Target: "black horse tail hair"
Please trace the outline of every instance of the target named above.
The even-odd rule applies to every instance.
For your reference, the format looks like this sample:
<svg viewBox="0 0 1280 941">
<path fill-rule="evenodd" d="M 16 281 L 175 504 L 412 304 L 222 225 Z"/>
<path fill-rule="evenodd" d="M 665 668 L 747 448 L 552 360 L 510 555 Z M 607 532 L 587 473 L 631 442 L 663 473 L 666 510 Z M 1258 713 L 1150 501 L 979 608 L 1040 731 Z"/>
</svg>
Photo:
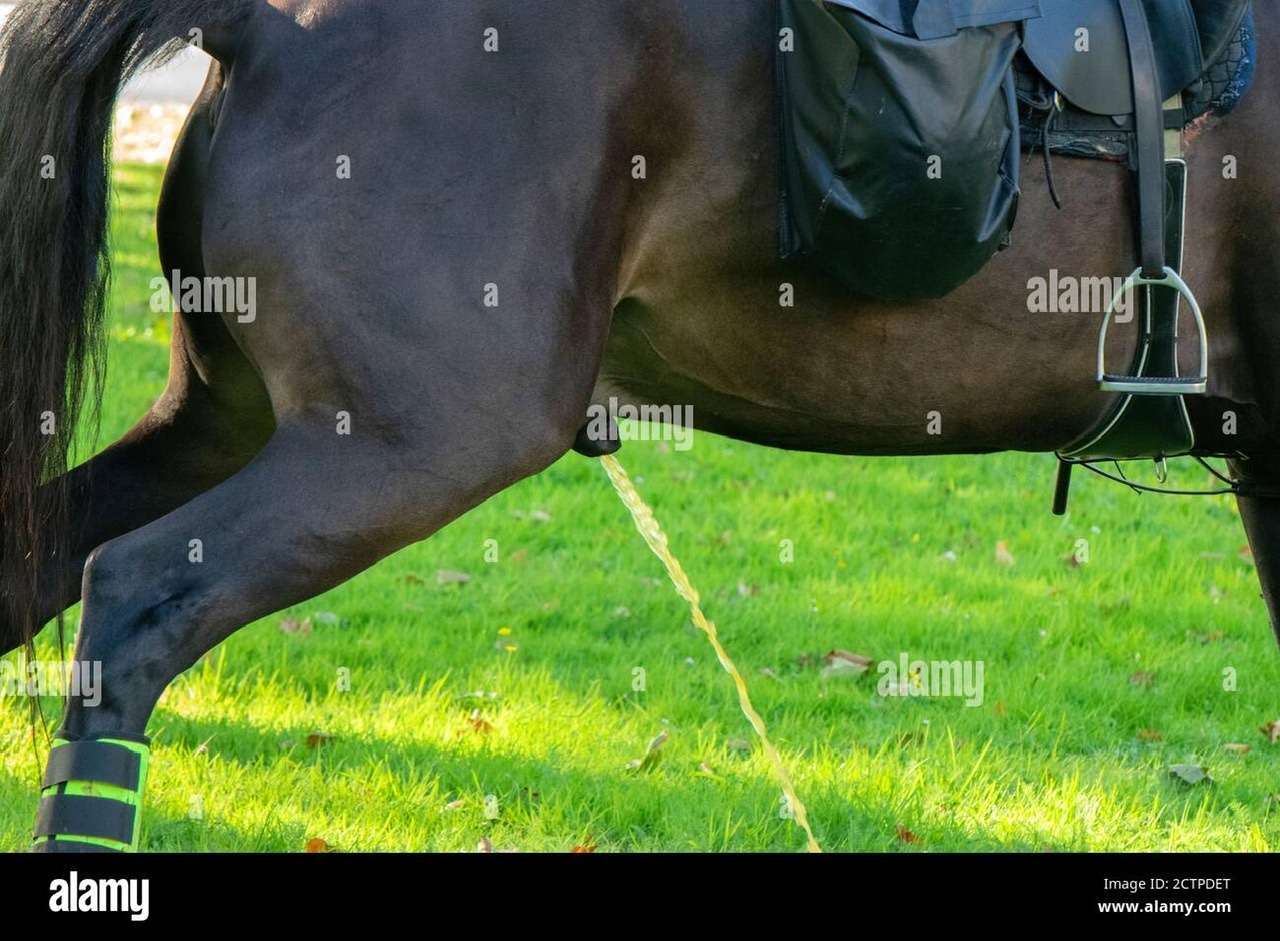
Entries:
<svg viewBox="0 0 1280 941">
<path fill-rule="evenodd" d="M 29 0 L 18 5 L 0 31 L 0 296 L 0 654 L 22 645 L 31 654 L 39 623 L 40 566 L 55 564 L 68 552 L 68 494 L 57 478 L 66 471 L 80 413 L 96 422 L 104 372 L 103 311 L 109 275 L 107 248 L 109 141 L 115 102 L 123 83 L 146 66 L 167 59 L 207 31 L 225 48 L 261 0 Z"/>
</svg>

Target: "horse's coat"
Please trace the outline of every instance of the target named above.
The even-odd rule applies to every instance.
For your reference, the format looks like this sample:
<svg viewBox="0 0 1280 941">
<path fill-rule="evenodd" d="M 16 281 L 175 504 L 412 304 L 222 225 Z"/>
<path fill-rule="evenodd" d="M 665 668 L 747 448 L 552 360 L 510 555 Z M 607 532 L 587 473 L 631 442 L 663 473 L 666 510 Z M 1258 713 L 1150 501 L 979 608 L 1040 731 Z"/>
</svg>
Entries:
<svg viewBox="0 0 1280 941">
<path fill-rule="evenodd" d="M 1058 161 L 1065 214 L 1054 212 L 1036 164 L 1028 163 L 1016 242 L 979 277 L 943 300 L 904 307 L 861 301 L 776 258 L 772 0 L 595 0 L 443 2 L 340 0 L 85 0 L 32 0 L 7 25 L 8 60 L 0 81 L 0 139 L 17 141 L 0 168 L 0 307 L 3 485 L 5 606 L 0 651 L 82 596 L 84 604 L 77 659 L 103 661 L 103 704 L 90 711 L 71 701 L 65 727 L 73 734 L 140 733 L 169 680 L 243 624 L 323 591 L 441 526 L 568 451 L 592 404 L 692 406 L 700 428 L 771 446 L 861 455 L 1049 451 L 1073 439 L 1106 408 L 1093 380 L 1097 317 L 1029 312 L 1029 282 L 1054 270 L 1087 277 L 1122 276 L 1134 267 L 1128 179 L 1122 166 Z M 175 317 L 171 381 L 161 400 L 124 440 L 33 497 L 41 468 L 58 466 L 58 447 L 28 430 L 91 336 L 105 192 L 95 165 L 128 48 L 146 54 L 195 25 L 217 61 L 172 158 L 157 216 L 163 272 L 256 278 L 257 318 L 182 312 Z M 1277 447 L 1280 266 L 1280 120 L 1280 12 L 1259 6 L 1260 63 L 1256 87 L 1233 116 L 1199 139 L 1190 154 L 1192 230 L 1186 269 L 1209 315 L 1214 354 L 1210 395 L 1191 405 L 1203 448 L 1242 454 L 1237 469 L 1253 482 L 1280 483 Z M 1254 498 L 1241 504 L 1272 613 L 1280 593 L 1280 503 Z M 56 187 L 40 189 L 39 157 L 51 146 L 62 159 Z M 68 524 L 53 533 L 47 527 L 61 491 L 69 494 Z M 794 286 L 795 306 L 779 306 L 781 285 Z M 1239 179 L 1223 178 L 1226 156 L 1239 163 Z M 1238 434 L 1224 434 L 1226 412 L 1236 414 Z"/>
</svg>

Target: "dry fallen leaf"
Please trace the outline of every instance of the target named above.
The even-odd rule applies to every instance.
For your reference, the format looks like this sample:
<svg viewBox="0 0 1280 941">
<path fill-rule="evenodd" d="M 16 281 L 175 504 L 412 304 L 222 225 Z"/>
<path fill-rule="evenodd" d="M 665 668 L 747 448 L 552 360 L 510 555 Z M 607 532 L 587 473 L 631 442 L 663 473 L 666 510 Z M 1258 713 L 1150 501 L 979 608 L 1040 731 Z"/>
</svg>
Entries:
<svg viewBox="0 0 1280 941">
<path fill-rule="evenodd" d="M 669 733 L 664 730 L 651 740 L 643 757 L 639 759 L 635 759 L 627 764 L 626 769 L 636 771 L 647 771 L 655 767 L 660 759 L 660 750 L 662 746 L 669 738 Z"/>
<path fill-rule="evenodd" d="M 571 852 L 573 854 L 587 854 L 594 853 L 597 847 L 589 840 L 585 843 L 574 847 Z"/>
<path fill-rule="evenodd" d="M 1205 768 L 1196 765 L 1180 764 L 1170 766 L 1168 770 L 1169 774 L 1184 783 L 1192 786 L 1203 783 L 1213 783 Z"/>
<path fill-rule="evenodd" d="M 1144 728 L 1137 731 L 1137 737 L 1139 741 L 1150 743 L 1159 742 L 1163 740 L 1162 734 L 1158 730 Z"/>
<path fill-rule="evenodd" d="M 493 847 L 489 837 L 486 836 L 481 838 L 477 847 L 477 852 L 482 853 L 493 853 Z"/>
<path fill-rule="evenodd" d="M 473 710 L 468 719 L 468 723 L 473 732 L 483 735 L 493 731 L 493 725 L 483 718 L 479 709 Z"/>
<path fill-rule="evenodd" d="M 451 584 L 465 584 L 471 582 L 471 576 L 464 572 L 453 570 L 447 570 L 443 569 L 437 571 L 436 576 L 437 583 L 442 585 Z"/>
<path fill-rule="evenodd" d="M 1280 741 L 1280 718 L 1269 722 L 1260 727 L 1260 731 L 1265 735 L 1271 744 L 1275 744 Z"/>
<path fill-rule="evenodd" d="M 1243 755 L 1249 753 L 1251 750 L 1251 746 L 1244 743 L 1227 743 L 1223 745 L 1224 750 L 1228 751 L 1235 754 Z"/>
<path fill-rule="evenodd" d="M 859 676 L 867 672 L 874 662 L 871 658 L 844 650 L 837 649 L 829 652 L 823 657 L 824 666 L 821 672 L 821 678 L 825 680 L 835 678 L 851 678 Z"/>
<path fill-rule="evenodd" d="M 522 548 L 512 552 L 509 558 L 513 563 L 524 563 L 528 558 L 528 550 Z"/>
<path fill-rule="evenodd" d="M 999 564 L 1005 566 L 1010 567 L 1016 564 L 1016 560 L 1010 551 L 1007 543 L 1004 539 L 997 542 L 995 550 L 995 561 Z"/>
<path fill-rule="evenodd" d="M 909 844 L 916 844 L 920 842 L 919 837 L 907 828 L 901 825 L 896 825 L 896 833 L 899 840 Z"/>
<path fill-rule="evenodd" d="M 306 841 L 305 848 L 305 852 L 310 853 L 321 853 L 330 852 L 331 848 L 327 842 L 320 838 L 311 838 Z"/>
<path fill-rule="evenodd" d="M 293 635 L 309 636 L 312 632 L 312 622 L 310 618 L 299 620 L 295 618 L 286 618 L 281 620 L 279 627 L 282 633 Z"/>
<path fill-rule="evenodd" d="M 445 805 L 443 809 L 446 811 L 453 811 L 461 809 L 466 805 L 465 799 L 457 799 Z"/>
<path fill-rule="evenodd" d="M 336 736 L 319 732 L 309 734 L 305 741 L 307 746 L 311 748 L 315 748 L 332 743 L 336 738 Z"/>
</svg>

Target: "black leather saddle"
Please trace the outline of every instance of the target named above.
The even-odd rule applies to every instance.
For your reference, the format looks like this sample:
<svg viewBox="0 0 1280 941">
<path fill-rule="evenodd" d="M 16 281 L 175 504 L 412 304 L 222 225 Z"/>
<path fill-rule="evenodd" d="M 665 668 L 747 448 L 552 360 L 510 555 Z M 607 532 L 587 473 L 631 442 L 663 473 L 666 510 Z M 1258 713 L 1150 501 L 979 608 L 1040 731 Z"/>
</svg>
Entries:
<svg viewBox="0 0 1280 941">
<path fill-rule="evenodd" d="M 1252 0 L 1191 0 L 1191 5 L 1196 18 L 1205 63 L 1210 64 L 1220 59 L 1228 45 L 1234 40 L 1251 8 Z"/>
<path fill-rule="evenodd" d="M 1117 0 L 1040 0 L 1042 16 L 1026 21 L 1024 50 L 1032 63 L 1072 106 L 1093 114 L 1111 116 L 1131 115 L 1136 111 L 1130 61 L 1131 39 Z M 1218 61 L 1240 30 L 1253 0 L 1140 0 L 1148 23 L 1162 102 L 1192 87 L 1204 74 L 1209 65 Z"/>
</svg>

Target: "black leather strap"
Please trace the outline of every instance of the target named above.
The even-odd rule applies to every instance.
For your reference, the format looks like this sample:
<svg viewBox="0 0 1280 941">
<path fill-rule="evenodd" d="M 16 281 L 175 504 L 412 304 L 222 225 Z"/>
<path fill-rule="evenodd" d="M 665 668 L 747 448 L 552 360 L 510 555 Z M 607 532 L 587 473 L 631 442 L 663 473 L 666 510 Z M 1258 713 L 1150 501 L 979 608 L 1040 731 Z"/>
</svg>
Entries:
<svg viewBox="0 0 1280 941">
<path fill-rule="evenodd" d="M 57 746 L 50 753 L 43 784 L 46 788 L 70 781 L 84 781 L 105 783 L 136 792 L 139 783 L 140 761 L 139 755 L 120 745 L 90 740 L 72 742 Z"/>
<path fill-rule="evenodd" d="M 1136 134 L 1135 144 L 1139 209 L 1139 246 L 1143 276 L 1154 279 L 1163 278 L 1165 265 L 1165 191 L 1163 121 L 1163 105 L 1155 49 L 1142 0 L 1119 0 L 1129 45 L 1134 99 Z"/>
<path fill-rule="evenodd" d="M 39 806 L 34 836 L 39 837 L 63 835 L 70 837 L 89 837 L 113 840 L 127 845 L 132 842 L 136 810 L 132 805 L 102 797 L 57 794 L 43 798 Z"/>
</svg>

